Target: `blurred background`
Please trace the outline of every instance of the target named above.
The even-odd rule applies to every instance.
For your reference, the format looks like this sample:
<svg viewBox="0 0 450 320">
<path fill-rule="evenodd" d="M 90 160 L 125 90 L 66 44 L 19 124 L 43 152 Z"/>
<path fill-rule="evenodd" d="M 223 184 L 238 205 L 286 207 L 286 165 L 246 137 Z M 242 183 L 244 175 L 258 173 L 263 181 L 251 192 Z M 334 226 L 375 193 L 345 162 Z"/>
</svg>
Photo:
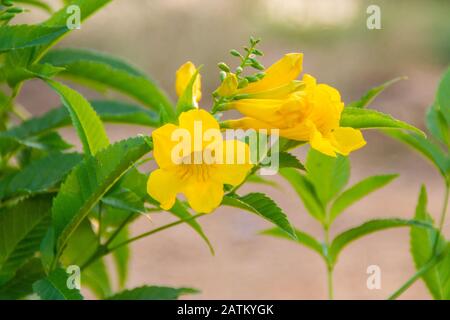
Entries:
<svg viewBox="0 0 450 320">
<path fill-rule="evenodd" d="M 399 76 L 409 77 L 386 90 L 371 106 L 424 129 L 424 113 L 433 101 L 439 78 L 450 62 L 450 0 L 421 1 L 417 0 L 378 1 L 336 0 L 115 0 L 60 43 L 61 47 L 88 47 L 121 56 L 144 70 L 174 99 L 174 78 L 176 69 L 187 60 L 204 65 L 202 71 L 204 96 L 200 106 L 210 108 L 209 94 L 219 85 L 217 62 L 224 61 L 234 66 L 236 62 L 228 53 L 231 48 L 241 49 L 251 35 L 263 39 L 260 48 L 266 53 L 261 60 L 267 67 L 287 52 L 304 52 L 304 71 L 339 89 L 346 104 L 358 98 L 369 88 Z M 223 208 L 199 221 L 217 251 L 213 257 L 199 237 L 187 226 L 180 226 L 133 244 L 128 288 L 148 284 L 197 287 L 203 292 L 194 298 L 209 299 L 326 299 L 326 271 L 322 261 L 316 254 L 294 243 L 258 235 L 259 231 L 269 226 L 257 216 L 229 208 Z M 443 195 L 443 182 L 431 165 L 406 147 L 375 132 L 364 132 L 368 145 L 352 155 L 352 183 L 372 174 L 399 173 L 400 177 L 388 186 L 348 209 L 335 223 L 331 234 L 337 234 L 368 219 L 396 216 L 408 218 L 413 216 L 420 185 L 426 184 L 429 194 L 429 209 L 434 217 L 438 216 Z M 339 299 L 384 299 L 415 272 L 409 249 L 408 229 L 396 229 L 368 236 L 349 246 L 341 255 L 335 271 L 335 297 Z M 241 192 L 257 190 L 267 193 L 276 200 L 298 229 L 306 231 L 322 239 L 321 228 L 306 213 L 301 202 L 290 188 L 278 178 L 273 178 L 279 186 L 246 185 Z M 39 81 L 30 81 L 18 100 L 34 114 L 41 114 L 59 105 L 59 99 Z M 108 125 L 108 134 L 113 141 L 139 133 L 150 134 L 149 129 L 120 125 Z M 383 273 L 381 290 L 369 290 L 366 286 L 368 265 L 378 265 Z M 367 30 L 367 6 L 377 4 L 381 9 L 382 30 Z M 141 218 L 134 227 L 134 233 L 144 232 L 174 218 L 164 214 L 154 215 L 153 222 Z M 401 297 L 427 299 L 429 295 L 423 283 L 418 282 Z M 46 18 L 46 13 L 34 10 L 22 16 L 16 22 L 39 22 Z M 70 141 L 79 146 L 73 129 L 63 129 L 63 134 Z M 97 93 L 75 86 L 88 97 L 98 97 Z M 51 1 L 56 9 L 61 1 Z M 306 150 L 300 150 L 298 154 L 302 159 Z M 109 98 L 118 96 L 108 92 Z"/>
</svg>

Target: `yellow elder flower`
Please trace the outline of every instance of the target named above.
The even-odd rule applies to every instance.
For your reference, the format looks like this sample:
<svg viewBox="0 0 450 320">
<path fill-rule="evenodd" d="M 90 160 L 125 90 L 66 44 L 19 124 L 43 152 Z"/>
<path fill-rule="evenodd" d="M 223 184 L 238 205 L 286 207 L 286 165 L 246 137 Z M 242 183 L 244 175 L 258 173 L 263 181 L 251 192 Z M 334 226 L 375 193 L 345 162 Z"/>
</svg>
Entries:
<svg viewBox="0 0 450 320">
<path fill-rule="evenodd" d="M 288 54 L 267 69 L 265 77 L 261 80 L 251 84 L 241 91 L 248 94 L 247 98 L 236 100 L 229 103 L 227 107 L 236 109 L 247 117 L 236 120 L 226 121 L 227 125 L 233 128 L 256 129 L 279 129 L 280 136 L 294 140 L 310 142 L 312 148 L 330 156 L 336 156 L 336 153 L 347 155 L 351 152 L 364 146 L 366 143 L 360 131 L 352 128 L 339 126 L 340 118 L 344 105 L 337 90 L 325 84 L 317 84 L 316 79 L 309 75 L 303 75 L 303 86 L 294 87 L 294 90 L 280 90 L 280 88 L 289 88 L 301 71 L 302 54 Z M 269 92 L 285 92 L 284 96 L 279 94 L 271 96 Z"/>
<path fill-rule="evenodd" d="M 188 61 L 179 68 L 176 73 L 175 89 L 178 96 L 181 96 L 188 85 L 192 77 L 196 73 L 196 68 L 194 64 L 190 61 Z M 201 77 L 199 73 L 193 85 L 193 97 L 196 104 L 201 100 Z"/>
<path fill-rule="evenodd" d="M 209 213 L 219 206 L 224 194 L 223 188 L 224 184 L 239 185 L 245 178 L 251 168 L 249 149 L 246 143 L 236 140 L 223 140 L 218 123 L 214 117 L 204 110 L 194 109 L 183 113 L 179 116 L 179 125 L 167 124 L 157 129 L 152 133 L 154 148 L 153 155 L 159 168 L 150 174 L 147 185 L 148 194 L 160 203 L 161 208 L 168 210 L 173 206 L 178 193 L 184 194 L 191 208 L 200 213 Z M 173 139 L 180 136 L 181 131 L 176 130 L 185 128 L 184 132 L 189 132 L 191 140 L 182 142 L 181 149 L 195 145 L 195 135 L 201 134 L 201 143 L 190 153 L 181 155 L 177 152 L 180 142 Z M 206 154 L 213 154 L 220 150 L 217 161 L 210 163 L 205 158 Z M 244 161 L 239 162 L 237 158 L 244 155 Z M 195 157 L 200 157 L 200 163 L 193 161 Z M 211 143 L 211 136 L 216 137 Z M 234 156 L 230 162 L 230 155 Z"/>
</svg>

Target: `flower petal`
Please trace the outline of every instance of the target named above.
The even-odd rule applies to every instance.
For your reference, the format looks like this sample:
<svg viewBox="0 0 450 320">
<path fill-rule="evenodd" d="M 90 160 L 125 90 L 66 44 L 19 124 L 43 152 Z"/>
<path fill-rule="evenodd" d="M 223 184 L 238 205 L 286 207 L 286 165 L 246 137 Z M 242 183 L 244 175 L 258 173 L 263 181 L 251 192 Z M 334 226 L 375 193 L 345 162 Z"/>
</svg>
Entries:
<svg viewBox="0 0 450 320">
<path fill-rule="evenodd" d="M 171 124 L 165 124 L 165 125 L 157 129 L 152 132 L 153 144 L 154 144 L 153 155 L 159 167 L 164 168 L 168 168 L 174 165 L 174 163 L 172 160 L 172 149 L 180 142 L 172 140 L 172 134 L 179 128 L 175 125 Z"/>
<path fill-rule="evenodd" d="M 253 166 L 251 163 L 250 150 L 248 145 L 242 141 L 236 140 L 226 140 L 223 144 L 223 150 L 224 160 L 222 164 L 215 165 L 214 178 L 226 184 L 234 185 L 232 186 L 238 185 L 244 180 L 250 170 Z M 229 153 L 230 151 L 234 152 L 230 155 Z"/>
<path fill-rule="evenodd" d="M 238 80 L 235 74 L 231 73 L 228 73 L 224 80 L 222 82 L 218 89 L 216 91 L 220 96 L 225 97 L 229 96 L 233 94 L 237 91 L 238 85 Z"/>
<path fill-rule="evenodd" d="M 179 68 L 176 73 L 176 79 L 175 86 L 176 92 L 179 97 L 183 94 L 190 81 L 192 77 L 196 72 L 196 68 L 194 64 L 190 61 L 188 61 Z M 196 102 L 200 101 L 201 97 L 201 78 L 200 74 L 198 74 L 193 86 L 193 96 Z"/>
<path fill-rule="evenodd" d="M 207 146 L 211 144 L 206 138 L 216 137 L 216 143 L 220 143 L 222 139 L 219 123 L 217 121 L 211 114 L 204 110 L 200 109 L 194 109 L 182 113 L 179 118 L 179 122 L 180 128 L 185 129 L 189 131 L 191 136 L 191 150 L 194 152 L 198 152 L 203 150 Z"/>
<path fill-rule="evenodd" d="M 275 63 L 265 71 L 265 77 L 257 82 L 251 83 L 240 91 L 242 93 L 252 93 L 264 91 L 276 88 L 287 84 L 291 81 L 295 80 L 301 72 L 302 68 L 303 54 L 301 53 L 289 53 Z"/>
<path fill-rule="evenodd" d="M 351 152 L 358 149 L 363 147 L 366 143 L 362 134 L 360 130 L 348 127 L 339 127 L 334 130 L 332 134 L 333 139 L 333 143 L 335 147 L 335 151 L 343 155 L 347 155 Z"/>
<path fill-rule="evenodd" d="M 320 152 L 329 156 L 336 157 L 335 149 L 330 140 L 325 138 L 317 129 L 312 132 L 310 139 L 310 144 L 312 148 Z"/>
<path fill-rule="evenodd" d="M 181 179 L 178 177 L 174 171 L 161 169 L 158 169 L 150 173 L 147 183 L 147 191 L 150 196 L 159 202 L 161 207 L 165 210 L 169 210 L 174 205 L 176 198 L 177 193 L 181 191 L 182 183 Z"/>
<path fill-rule="evenodd" d="M 210 179 L 205 181 L 195 180 L 192 178 L 186 185 L 183 192 L 185 195 L 191 208 L 199 213 L 210 213 L 219 206 L 222 200 L 224 193 L 223 188 L 223 184 L 218 181 Z"/>
</svg>

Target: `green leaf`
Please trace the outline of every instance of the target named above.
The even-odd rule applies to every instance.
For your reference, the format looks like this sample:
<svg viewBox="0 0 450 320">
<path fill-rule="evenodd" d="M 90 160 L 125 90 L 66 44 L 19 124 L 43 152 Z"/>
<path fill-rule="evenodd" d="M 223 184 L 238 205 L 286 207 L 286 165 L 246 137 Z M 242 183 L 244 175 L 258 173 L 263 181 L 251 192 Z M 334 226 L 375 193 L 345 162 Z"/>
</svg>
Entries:
<svg viewBox="0 0 450 320">
<path fill-rule="evenodd" d="M 69 154 L 56 153 L 32 162 L 26 167 L 21 170 L 10 179 L 3 196 L 8 197 L 19 194 L 31 195 L 44 192 L 60 183 L 72 169 L 76 165 L 82 160 L 82 155 L 75 153 L 67 153 Z"/>
<path fill-rule="evenodd" d="M 306 176 L 300 173 L 296 170 L 291 168 L 285 168 L 279 170 L 281 176 L 285 178 L 291 185 L 300 197 L 302 200 L 305 207 L 310 214 L 319 221 L 324 221 L 325 217 L 325 211 L 324 207 L 319 199 L 313 186 Z"/>
<path fill-rule="evenodd" d="M 297 157 L 287 152 L 281 152 L 278 154 L 279 160 L 279 168 L 294 168 L 305 171 L 305 169 L 304 165 L 297 158 Z"/>
<path fill-rule="evenodd" d="M 340 125 L 344 127 L 350 127 L 358 129 L 383 128 L 388 128 L 401 129 L 411 131 L 423 136 L 426 136 L 421 130 L 411 125 L 396 119 L 389 115 L 374 110 L 368 109 L 355 108 L 345 107 L 341 115 Z"/>
<path fill-rule="evenodd" d="M 132 212 L 138 214 L 144 214 L 146 210 L 145 211 L 144 203 L 141 198 L 132 191 L 127 189 L 121 189 L 109 194 L 101 199 L 102 203 L 114 208 L 129 212 Z"/>
<path fill-rule="evenodd" d="M 397 77 L 371 89 L 367 91 L 361 99 L 357 101 L 351 103 L 346 107 L 357 108 L 364 108 L 368 106 L 375 98 L 387 88 L 393 84 L 401 80 L 405 80 L 407 78 L 403 77 Z"/>
<path fill-rule="evenodd" d="M 17 269 L 19 268 L 32 257 L 39 248 L 41 241 L 45 234 L 50 223 L 50 219 L 51 198 L 47 196 L 41 196 L 25 200 L 10 208 L 5 208 L 0 211 L 0 232 L 2 239 L 0 250 L 0 285 L 11 279 L 14 275 Z"/>
<path fill-rule="evenodd" d="M 394 218 L 389 218 L 387 219 L 377 219 L 368 221 L 358 226 L 345 231 L 337 236 L 333 240 L 329 250 L 329 254 L 330 260 L 333 264 L 336 263 L 338 256 L 344 247 L 345 247 L 352 242 L 366 235 L 379 231 L 393 228 L 402 227 L 415 227 L 430 228 L 431 226 L 430 224 L 415 220 L 409 220 Z"/>
<path fill-rule="evenodd" d="M 422 277 L 434 299 L 441 300 L 450 300 L 450 255 L 448 255 L 434 267 L 423 275 Z M 435 229 L 412 228 L 410 232 L 410 239 L 411 251 L 415 264 L 417 271 L 432 258 L 434 245 L 438 235 Z M 422 186 L 417 205 L 415 215 L 416 220 L 432 224 L 433 222 L 431 217 L 427 210 L 427 195 L 425 187 Z M 437 252 L 440 252 L 446 245 L 446 241 L 441 235 L 439 238 L 439 244 L 437 247 Z"/>
<path fill-rule="evenodd" d="M 365 179 L 357 183 L 351 187 L 346 190 L 341 194 L 337 197 L 332 206 L 330 212 L 330 220 L 331 222 L 347 208 L 356 202 L 372 192 L 386 185 L 398 176 L 397 174 L 391 174 L 389 175 L 382 175 L 372 176 Z"/>
<path fill-rule="evenodd" d="M 83 298 L 78 289 L 69 289 L 67 285 L 68 275 L 63 269 L 59 268 L 49 274 L 46 278 L 36 281 L 33 285 L 33 289 L 35 293 L 39 295 L 42 300 L 82 300 Z"/>
<path fill-rule="evenodd" d="M 129 96 L 149 107 L 155 110 L 159 110 L 163 109 L 169 116 L 174 116 L 174 112 L 172 104 L 163 91 L 156 85 L 154 81 L 133 66 L 122 60 L 99 52 L 76 49 L 60 49 L 49 52 L 41 61 L 57 66 L 65 68 L 61 75 L 69 77 L 76 81 L 81 81 L 85 84 L 94 84 L 96 88 L 111 88 Z"/>
<path fill-rule="evenodd" d="M 63 34 L 68 31 L 68 29 L 65 24 L 57 27 L 53 27 L 38 25 L 12 25 L 2 26 L 0 29 L 0 39 L 2 39 L 0 46 L 0 53 L 4 53 L 8 51 L 44 45 L 50 43 L 61 36 Z"/>
<path fill-rule="evenodd" d="M 447 124 L 450 124 L 450 67 L 445 73 L 441 80 L 438 88 L 437 97 L 437 101 L 444 116 L 447 121 Z"/>
<path fill-rule="evenodd" d="M 171 213 L 177 217 L 183 220 L 189 220 L 187 223 L 196 231 L 205 242 L 208 246 L 212 255 L 216 254 L 215 253 L 214 249 L 210 241 L 203 231 L 203 230 L 199 223 L 194 219 L 190 219 L 192 216 L 188 210 L 185 205 L 178 200 L 177 199 L 174 205 L 169 211 Z"/>
<path fill-rule="evenodd" d="M 223 198 L 222 204 L 238 208 L 255 213 L 270 222 L 276 225 L 294 239 L 296 239 L 296 235 L 292 226 L 288 220 L 286 214 L 279 208 L 275 202 L 266 195 L 262 193 L 250 193 L 244 196 L 228 195 Z"/>
<path fill-rule="evenodd" d="M 41 9 L 51 14 L 52 13 L 52 9 L 51 8 L 46 2 L 38 0 L 14 0 L 14 2 L 36 7 Z"/>
<path fill-rule="evenodd" d="M 99 150 L 109 146 L 109 141 L 102 123 L 95 111 L 92 108 L 87 100 L 80 94 L 74 90 L 55 81 L 48 80 L 49 85 L 59 94 L 64 105 L 69 112 L 74 126 L 82 143 L 85 154 L 90 155 L 95 155 Z"/>
<path fill-rule="evenodd" d="M 68 242 L 67 246 L 61 258 L 62 263 L 66 266 L 74 265 L 83 266 L 86 261 L 94 254 L 98 246 L 98 238 L 93 230 L 89 220 L 85 219 L 76 230 Z M 99 259 L 81 271 L 81 287 L 88 287 L 100 298 L 104 298 L 110 295 L 112 291 L 108 273 L 103 259 Z"/>
<path fill-rule="evenodd" d="M 317 195 L 323 206 L 326 207 L 330 200 L 338 194 L 348 182 L 350 174 L 350 163 L 347 157 L 338 155 L 337 157 L 330 157 L 311 148 L 308 153 L 306 163 L 307 172 L 306 175 L 313 185 Z"/>
<path fill-rule="evenodd" d="M 79 7 L 81 14 L 81 21 L 83 21 L 92 15 L 96 11 L 111 1 L 112 0 L 73 0 L 60 10 L 55 13 L 46 21 L 35 27 L 46 28 L 50 30 L 62 30 L 49 38 L 44 38 L 45 41 L 40 40 L 38 46 L 35 45 L 31 47 L 28 45 L 21 49 L 13 50 L 8 52 L 5 58 L 5 65 L 8 67 L 25 68 L 39 61 L 47 51 L 72 30 L 67 28 L 67 22 L 68 16 L 67 9 L 71 4 Z"/>
<path fill-rule="evenodd" d="M 323 245 L 313 237 L 310 235 L 297 229 L 295 231 L 297 239 L 294 239 L 288 235 L 282 229 L 278 228 L 271 228 L 273 229 L 268 229 L 261 232 L 262 235 L 266 235 L 274 237 L 281 238 L 293 241 L 303 245 L 311 249 L 316 252 L 323 257 L 324 257 L 323 249 Z"/>
<path fill-rule="evenodd" d="M 178 299 L 181 295 L 190 294 L 195 294 L 200 292 L 196 289 L 188 288 L 176 288 L 153 286 L 143 286 L 130 290 L 126 290 L 115 295 L 109 298 L 109 300 L 174 300 Z"/>
<path fill-rule="evenodd" d="M 37 258 L 32 258 L 26 263 L 18 269 L 14 277 L 6 283 L 0 287 L 0 300 L 16 300 L 21 299 L 33 293 L 32 284 L 41 278 L 45 277 L 45 273 L 42 267 L 41 261 Z"/>
<path fill-rule="evenodd" d="M 183 112 L 196 108 L 197 103 L 193 94 L 194 92 L 193 88 L 196 80 L 199 74 L 199 71 L 201 67 L 199 67 L 192 76 L 189 82 L 181 96 L 179 98 L 176 107 L 176 111 L 178 115 L 182 113 Z"/>
<path fill-rule="evenodd" d="M 450 145 L 449 128 L 447 122 L 444 116 L 439 107 L 438 103 L 436 103 L 430 107 L 427 112 L 426 117 L 426 121 L 427 127 L 434 137 L 446 145 Z"/>
<path fill-rule="evenodd" d="M 450 167 L 450 163 L 447 155 L 444 151 L 430 141 L 423 137 L 419 135 L 415 134 L 408 134 L 403 132 L 392 130 L 383 130 L 383 134 L 384 133 L 389 136 L 402 142 L 411 147 L 423 155 L 433 163 L 440 172 L 443 177 L 445 177 Z"/>
<path fill-rule="evenodd" d="M 144 137 L 137 137 L 121 141 L 109 146 L 94 156 L 90 156 L 86 158 L 70 173 L 68 177 L 62 185 L 58 194 L 53 203 L 52 211 L 53 223 L 55 230 L 55 239 L 57 239 L 57 248 L 59 253 L 63 250 L 70 236 L 79 225 L 89 212 L 108 190 L 131 168 L 136 161 L 151 150 L 148 139 Z"/>
<path fill-rule="evenodd" d="M 0 149 L 2 154 L 13 151 L 20 144 L 26 144 L 37 136 L 47 134 L 51 131 L 71 124 L 70 114 L 66 108 L 62 107 L 50 111 L 39 117 L 35 117 L 5 131 L 0 133 Z M 96 101 L 91 101 L 91 105 L 103 122 L 133 124 L 154 127 L 159 126 L 159 116 L 154 112 L 132 104 L 114 101 L 100 100 Z"/>
</svg>

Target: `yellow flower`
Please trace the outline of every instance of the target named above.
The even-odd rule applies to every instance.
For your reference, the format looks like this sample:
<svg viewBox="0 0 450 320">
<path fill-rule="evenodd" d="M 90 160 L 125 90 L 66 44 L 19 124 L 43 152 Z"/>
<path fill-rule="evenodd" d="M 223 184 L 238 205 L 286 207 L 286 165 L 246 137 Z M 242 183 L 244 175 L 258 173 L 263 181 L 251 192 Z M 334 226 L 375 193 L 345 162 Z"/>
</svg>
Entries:
<svg viewBox="0 0 450 320">
<path fill-rule="evenodd" d="M 217 120 L 209 113 L 200 109 L 193 109 L 179 114 L 178 125 L 172 124 L 167 124 L 153 131 L 152 135 L 154 148 L 153 155 L 159 168 L 150 174 L 147 184 L 147 193 L 160 203 L 161 208 L 168 210 L 174 205 L 177 194 L 182 193 L 186 198 L 190 206 L 199 213 L 209 213 L 219 206 L 224 194 L 224 184 L 235 186 L 241 184 L 251 168 L 249 147 L 245 143 L 237 140 L 223 140 Z M 178 95 L 182 95 L 195 71 L 195 66 L 189 62 L 181 67 L 177 73 L 176 89 Z M 194 89 L 194 96 L 199 99 L 201 95 L 199 82 Z"/>
<path fill-rule="evenodd" d="M 252 83 L 239 91 L 245 97 L 228 103 L 227 109 L 236 109 L 247 117 L 236 120 L 227 121 L 226 125 L 233 128 L 256 129 L 279 129 L 280 136 L 294 140 L 310 142 L 312 148 L 331 156 L 336 156 L 336 153 L 347 155 L 352 151 L 360 148 L 366 144 L 360 130 L 339 126 L 340 118 L 344 105 L 337 90 L 325 84 L 317 84 L 316 79 L 309 75 L 304 75 L 301 85 L 295 81 L 302 69 L 302 55 L 293 53 L 286 55 L 267 70 L 266 75 L 262 80 Z"/>
<path fill-rule="evenodd" d="M 176 73 L 175 89 L 178 96 L 182 95 L 196 71 L 195 65 L 190 61 L 188 61 L 179 68 Z M 199 73 L 195 81 L 192 89 L 193 93 L 192 95 L 194 99 L 194 103 L 198 104 L 201 99 L 201 77 Z"/>
</svg>

